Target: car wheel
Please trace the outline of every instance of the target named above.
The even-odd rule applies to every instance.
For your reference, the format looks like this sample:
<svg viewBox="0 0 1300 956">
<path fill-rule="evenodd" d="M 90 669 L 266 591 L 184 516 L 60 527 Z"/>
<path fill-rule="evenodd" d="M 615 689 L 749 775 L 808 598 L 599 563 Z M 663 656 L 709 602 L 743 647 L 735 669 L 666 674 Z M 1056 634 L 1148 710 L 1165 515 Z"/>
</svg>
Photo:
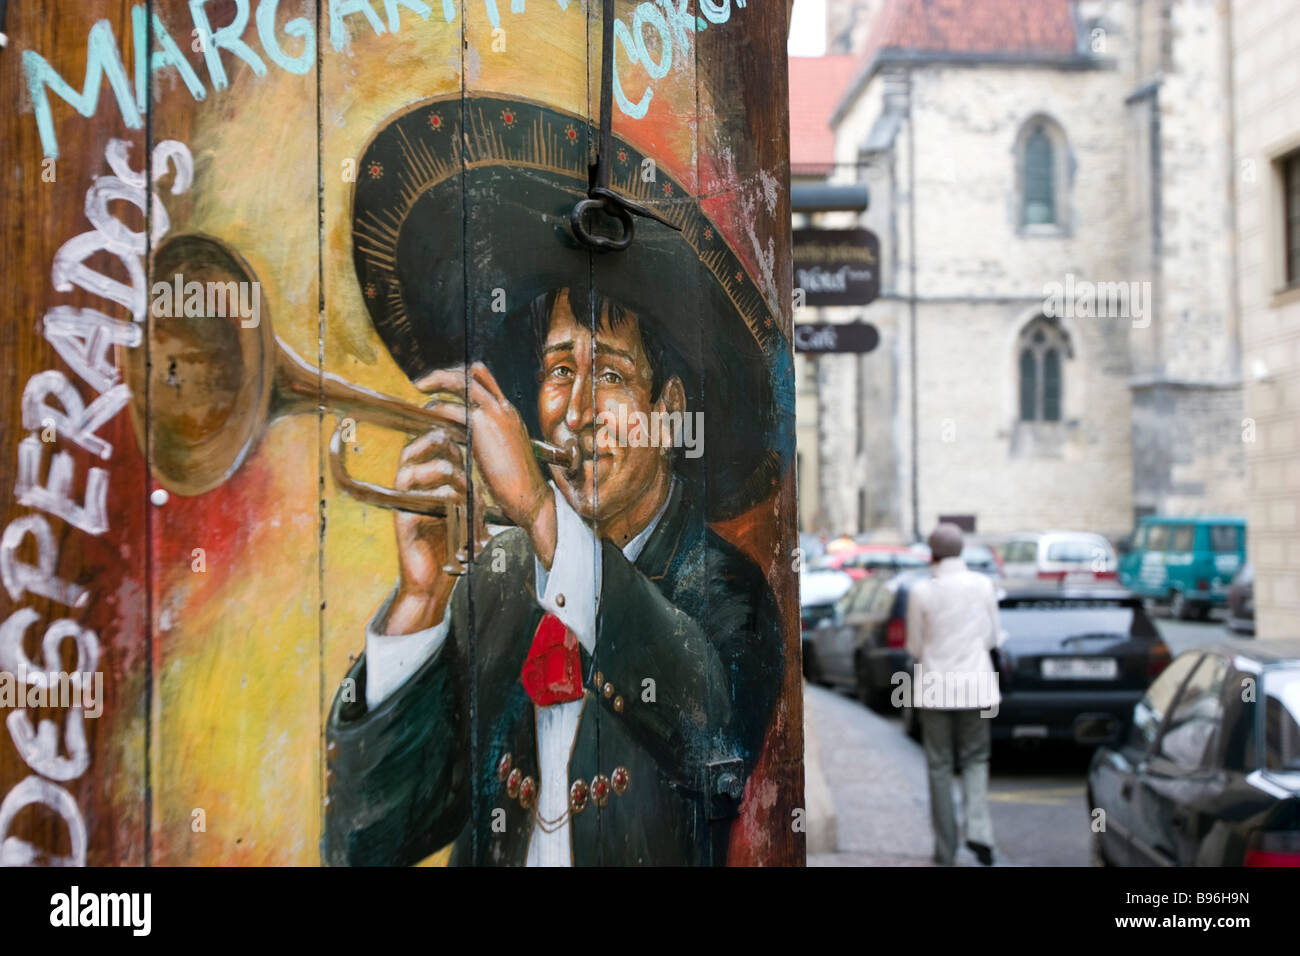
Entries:
<svg viewBox="0 0 1300 956">
<path fill-rule="evenodd" d="M 1172 592 L 1169 603 L 1170 616 L 1178 620 L 1186 620 L 1190 619 L 1191 611 L 1189 603 L 1181 592 L 1176 590 Z"/>
<path fill-rule="evenodd" d="M 863 704 L 873 711 L 881 713 L 887 712 L 889 708 L 889 701 L 887 693 L 882 694 L 879 690 L 872 687 L 868 670 L 863 659 L 859 656 L 855 663 L 856 687 L 856 696 Z"/>
<path fill-rule="evenodd" d="M 1108 867 L 1113 866 L 1106 856 L 1100 832 L 1092 831 L 1089 848 L 1089 858 L 1090 866 L 1097 867 Z"/>
<path fill-rule="evenodd" d="M 1212 615 L 1212 606 L 1208 603 L 1197 605 L 1195 612 L 1195 616 L 1197 620 L 1202 621 L 1210 620 Z"/>
</svg>

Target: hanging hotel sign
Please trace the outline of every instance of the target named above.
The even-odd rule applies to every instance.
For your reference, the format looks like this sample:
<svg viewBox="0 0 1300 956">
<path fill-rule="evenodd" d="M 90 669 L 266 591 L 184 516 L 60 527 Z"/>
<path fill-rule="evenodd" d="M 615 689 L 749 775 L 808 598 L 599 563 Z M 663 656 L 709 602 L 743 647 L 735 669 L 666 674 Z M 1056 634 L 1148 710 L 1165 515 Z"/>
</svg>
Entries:
<svg viewBox="0 0 1300 956">
<path fill-rule="evenodd" d="M 880 290 L 879 265 L 879 239 L 873 232 L 865 229 L 826 230 L 822 229 L 804 229 L 794 231 L 793 244 L 795 288 L 804 291 L 803 305 L 812 306 L 847 305 L 864 305 L 876 300 Z"/>
</svg>

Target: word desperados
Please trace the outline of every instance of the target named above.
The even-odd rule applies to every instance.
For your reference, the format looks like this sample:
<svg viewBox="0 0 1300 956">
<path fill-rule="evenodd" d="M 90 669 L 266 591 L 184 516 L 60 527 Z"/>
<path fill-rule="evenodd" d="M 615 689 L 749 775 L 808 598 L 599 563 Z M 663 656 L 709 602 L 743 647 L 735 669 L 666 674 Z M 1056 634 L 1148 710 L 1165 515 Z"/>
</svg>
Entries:
<svg viewBox="0 0 1300 956">
<path fill-rule="evenodd" d="M 134 91 L 109 20 L 98 20 L 88 32 L 86 66 L 80 92 L 66 81 L 39 52 L 23 50 L 23 69 L 45 157 L 58 158 L 58 144 L 49 101 L 50 92 L 71 105 L 84 117 L 91 117 L 97 109 L 101 84 L 107 80 L 127 128 L 140 129 L 147 109 L 148 74 L 173 69 L 196 102 L 206 99 L 208 89 L 156 12 L 150 19 L 143 4 L 132 7 L 133 50 L 146 51 L 150 26 L 154 34 L 153 52 L 147 57 L 137 51 L 134 61 Z M 623 113 L 635 119 L 645 116 L 653 95 L 652 85 L 670 71 L 676 50 L 681 63 L 691 60 L 691 34 L 730 20 L 732 0 L 697 0 L 701 17 L 689 10 L 692 0 L 646 0 L 636 7 L 630 27 L 620 19 L 615 24 L 614 99 Z M 200 52 L 213 91 L 222 91 L 230 85 L 221 52 L 244 61 L 256 76 L 267 75 L 267 64 L 243 37 L 249 29 L 251 0 L 235 0 L 235 15 L 229 24 L 214 28 L 205 9 L 210 0 L 189 0 L 195 51 Z M 282 27 L 283 34 L 302 46 L 296 56 L 287 53 L 275 29 L 279 0 L 260 0 L 253 18 L 262 53 L 276 66 L 293 74 L 305 74 L 316 64 L 316 26 L 304 16 L 290 19 Z M 376 13 L 375 0 L 320 0 L 326 5 L 330 47 L 337 52 L 345 49 L 349 41 L 347 17 L 362 16 L 375 35 L 400 32 L 402 7 L 427 21 L 433 10 L 421 0 L 381 0 L 387 23 Z M 627 99 L 619 73 L 619 62 L 642 66 L 651 79 L 636 104 Z M 490 26 L 501 28 L 496 0 L 482 0 Z M 443 19 L 450 24 L 456 16 L 457 0 L 441 0 Z M 524 14 L 527 0 L 510 0 L 511 14 Z M 657 35 L 657 56 L 646 42 L 647 27 Z M 569 0 L 555 0 L 561 10 L 567 10 Z M 742 9 L 748 0 L 736 0 Z"/>
<path fill-rule="evenodd" d="M 80 893 L 78 886 L 73 885 L 69 893 L 57 893 L 51 896 L 50 925 L 56 927 L 130 927 L 134 936 L 148 936 L 151 931 L 151 894 L 147 892 L 116 893 Z"/>
<path fill-rule="evenodd" d="M 54 306 L 44 316 L 41 332 L 71 370 L 98 396 L 87 406 L 79 389 L 58 369 L 37 372 L 27 381 L 21 402 L 23 428 L 32 433 L 19 442 L 15 498 L 31 511 L 12 520 L 0 535 L 0 580 L 14 603 L 29 594 L 71 608 L 88 608 L 92 596 L 86 587 L 59 577 L 60 539 L 75 547 L 75 539 L 56 537 L 43 511 L 93 537 L 108 531 L 108 470 L 88 467 L 82 501 L 76 501 L 73 489 L 74 460 L 71 453 L 36 437 L 35 430 L 52 428 L 58 443 L 73 443 L 105 462 L 111 460 L 114 448 L 96 432 L 128 403 L 130 392 L 113 360 L 113 346 L 138 347 L 149 301 L 145 267 L 146 237 L 110 214 L 109 202 L 124 201 L 151 217 L 151 239 L 156 244 L 170 228 L 168 214 L 144 174 L 129 167 L 127 141 L 110 139 L 104 154 L 112 176 L 97 176 L 85 195 L 85 211 L 93 229 L 68 240 L 56 251 L 51 272 L 54 290 L 66 293 L 78 288 L 129 311 L 131 321 L 114 318 L 97 309 Z M 6 724 L 19 755 L 33 771 L 0 801 L 0 865 L 25 865 L 38 862 L 38 850 L 24 840 L 7 835 L 16 816 L 28 805 L 42 804 L 61 816 L 69 831 L 70 856 L 50 859 L 55 864 L 85 865 L 88 837 L 80 807 L 61 783 L 83 776 L 91 763 L 82 707 L 74 703 L 67 712 L 62 756 L 57 723 L 43 718 L 35 729 L 25 706 L 8 713 Z M 75 644 L 76 658 L 68 671 L 98 672 L 100 649 L 97 633 L 66 617 L 49 624 L 41 641 L 43 664 L 31 662 L 24 648 L 26 633 L 41 615 L 25 605 L 14 610 L 0 626 L 0 670 L 23 674 L 29 684 L 62 667 L 60 655 L 68 640 Z M 158 143 L 152 154 L 153 183 L 172 174 L 171 193 L 183 193 L 192 182 L 193 160 L 185 144 L 169 140 Z M 86 264 L 101 253 L 107 253 L 126 270 L 126 284 Z M 33 538 L 35 564 L 22 560 L 22 544 Z M 49 460 L 44 485 L 40 479 L 47 456 Z"/>
</svg>

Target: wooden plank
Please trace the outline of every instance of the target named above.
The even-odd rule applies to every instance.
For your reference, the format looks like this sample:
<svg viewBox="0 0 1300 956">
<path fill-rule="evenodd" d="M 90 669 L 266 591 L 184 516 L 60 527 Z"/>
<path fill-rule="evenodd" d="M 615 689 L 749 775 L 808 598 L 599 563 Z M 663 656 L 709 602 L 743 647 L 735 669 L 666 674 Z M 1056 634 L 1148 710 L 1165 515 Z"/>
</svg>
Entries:
<svg viewBox="0 0 1300 956">
<path fill-rule="evenodd" d="M 779 5 L 726 3 L 711 8 L 708 27 L 698 35 L 701 183 L 705 209 L 742 261 L 748 288 L 744 294 L 762 297 L 753 328 L 768 358 L 774 417 L 768 425 L 766 443 L 776 467 L 767 470 L 758 503 L 715 528 L 759 564 L 773 594 L 784 645 L 780 697 L 768 724 L 765 743 L 732 837 L 730 859 L 733 864 L 804 864 L 801 659 L 797 577 L 793 557 L 797 543 L 797 504 L 793 463 L 792 277 L 789 196 L 789 137 L 786 44 L 789 11 Z M 717 455 L 709 463 L 710 476 L 716 475 Z M 750 675 L 768 681 L 772 675 Z"/>
<path fill-rule="evenodd" d="M 703 461 L 681 445 L 686 431 L 656 426 L 649 417 L 656 412 L 680 413 L 695 438 L 695 422 L 710 418 L 704 369 L 710 331 L 693 237 L 697 237 L 698 154 L 697 69 L 688 31 L 672 10 L 628 3 L 615 6 L 614 73 L 627 101 L 612 109 L 614 140 L 608 160 L 615 189 L 681 228 L 681 233 L 643 216 L 634 221 L 634 240 L 626 250 L 592 256 L 592 287 L 634 314 L 641 350 L 654 370 L 648 381 L 604 386 L 601 375 L 612 365 L 595 355 L 591 374 L 614 458 L 603 482 L 598 471 L 596 496 L 613 542 L 623 547 L 638 528 L 617 529 L 622 513 L 641 513 L 646 519 L 665 508 L 653 537 L 632 563 L 637 583 L 655 587 L 673 613 L 683 615 L 678 633 L 636 633 L 631 623 L 608 614 L 602 620 L 600 666 L 629 676 L 613 680 L 613 693 L 624 698 L 622 710 L 602 710 L 598 731 L 601 768 L 621 768 L 634 760 L 638 733 L 645 721 L 666 718 L 685 734 L 679 753 L 662 753 L 650 775 L 629 766 L 628 798 L 615 798 L 599 811 L 602 862 L 725 863 L 730 808 L 707 795 L 709 766 L 723 755 L 712 749 L 728 720 L 730 677 L 723 666 L 706 666 L 694 653 L 717 657 L 724 638 L 711 627 L 711 605 L 728 597 L 709 585 L 710 546 Z M 644 827 L 637 821 L 648 801 L 678 820 L 657 838 L 676 835 L 676 846 L 636 847 Z M 602 94 L 603 10 L 595 3 L 591 11 L 592 119 L 598 120 Z M 634 642 L 663 643 L 662 651 L 631 671 L 608 659 Z M 632 339 L 620 331 L 598 326 L 598 338 Z M 639 496 L 628 492 L 639 485 L 647 489 Z"/>
<path fill-rule="evenodd" d="M 492 422 L 519 421 L 531 438 L 560 443 L 553 429 L 558 408 L 542 408 L 543 384 L 531 308 L 566 277 L 587 286 L 590 257 L 567 244 L 567 213 L 584 191 L 589 141 L 587 22 L 583 4 L 503 4 L 495 14 L 483 4 L 465 3 L 466 61 L 480 68 L 466 71 L 462 102 L 466 121 L 466 287 L 469 360 L 482 364 L 505 401 L 470 424 L 470 445 L 476 468 L 472 493 L 510 513 L 500 489 L 506 484 L 526 490 L 529 477 L 552 503 L 552 468 L 532 460 L 520 445 L 511 450 Z M 594 735 L 588 726 L 571 736 L 559 730 L 553 766 L 544 766 L 540 743 L 560 707 L 543 714 L 534 706 L 521 675 L 543 613 L 540 582 L 535 580 L 536 547 L 525 527 L 506 529 L 485 543 L 462 583 L 468 586 L 469 670 L 474 682 L 471 704 L 472 840 L 464 861 L 491 865 L 568 864 L 570 841 L 581 855 L 583 816 L 573 817 L 571 841 L 561 820 L 569 807 L 569 780 L 594 775 Z M 591 690 L 583 703 L 567 702 L 568 718 L 586 723 Z M 579 559 L 578 578 L 589 582 L 593 567 Z M 542 817 L 555 821 L 544 834 L 535 821 Z M 582 600 L 570 591 L 571 608 Z M 572 674 L 576 694 L 581 675 Z"/>
<path fill-rule="evenodd" d="M 0 241 L 7 279 L 0 290 L 0 362 L 7 399 L 0 410 L 0 487 L 4 487 L 2 559 L 5 589 L 0 592 L 0 671 L 21 675 L 24 664 L 39 670 L 98 672 L 103 694 L 96 707 L 23 707 L 5 701 L 7 724 L 0 746 L 0 860 L 7 864 L 63 860 L 94 865 L 141 864 L 146 857 L 146 733 L 148 689 L 145 470 L 114 364 L 112 341 L 136 342 L 132 311 L 142 317 L 147 300 L 144 287 L 126 288 L 128 265 L 143 274 L 143 190 L 123 182 L 142 170 L 145 155 L 141 108 L 127 79 L 133 44 L 128 2 L 67 2 L 8 5 L 8 46 L 0 51 L 0 94 L 10 106 L 0 119 L 0 165 L 5 171 L 4 213 Z M 97 101 L 80 101 L 83 79 L 103 69 Z M 127 198 L 110 204 L 93 201 L 97 225 L 87 219 L 87 196 L 94 186 L 94 196 Z M 110 170 L 105 153 L 120 140 L 123 170 Z M 94 327 L 108 335 L 92 348 L 85 337 Z M 43 82 L 29 88 L 23 64 Z M 67 486 L 60 492 L 57 471 L 67 467 Z M 63 631 L 56 650 L 42 649 Z M 107 233 L 122 241 L 110 252 Z"/>
<path fill-rule="evenodd" d="M 463 362 L 464 329 L 461 197 L 458 184 L 435 216 L 430 205 L 411 202 L 429 183 L 447 181 L 460 167 L 461 16 L 455 4 L 449 21 L 436 3 L 427 15 L 401 8 L 395 23 L 376 3 L 374 20 L 362 12 L 346 16 L 337 35 L 341 49 L 326 44 L 321 61 L 322 120 L 320 142 L 323 191 L 324 317 L 323 355 L 325 372 L 419 406 L 429 399 L 412 382 L 437 365 Z M 354 767 L 348 742 L 367 725 L 363 718 L 342 721 L 337 712 L 366 700 L 355 665 L 367 658 L 367 626 L 375 622 L 382 633 L 389 620 L 381 612 L 403 582 L 417 588 L 421 558 L 441 566 L 446 555 L 426 536 L 438 533 L 438 522 L 359 503 L 326 478 L 323 549 L 324 706 L 321 716 L 328 804 L 323 807 L 326 863 L 446 863 L 450 840 L 412 826 L 397 828 L 380 851 L 356 833 L 373 810 L 364 774 Z M 402 450 L 413 436 L 362 422 L 342 448 L 356 477 L 390 488 L 396 483 Z M 397 772 L 396 787 L 412 786 L 426 760 L 405 760 Z M 452 315 L 459 346 L 449 346 L 441 320 Z M 329 444 L 340 416 L 325 415 L 322 442 Z M 430 277 L 436 280 L 435 303 L 415 292 Z M 423 812 L 434 814 L 432 799 Z"/>
<path fill-rule="evenodd" d="M 273 22 L 259 23 L 243 4 L 210 4 L 193 14 L 185 0 L 158 0 L 152 6 L 164 32 L 154 36 L 155 56 L 176 50 L 186 65 L 167 64 L 151 73 L 153 149 L 172 141 L 193 157 L 193 182 L 181 196 L 165 198 L 171 227 L 154 249 L 150 281 L 203 293 L 202 315 L 183 314 L 174 296 L 152 311 L 148 342 L 153 374 L 148 384 L 150 460 L 156 485 L 170 490 L 169 500 L 151 510 L 152 625 L 155 651 L 153 729 L 153 864 L 313 865 L 318 859 L 320 666 L 318 549 L 320 460 L 314 371 L 299 376 L 310 395 L 289 399 L 280 377 L 285 347 L 315 365 L 319 349 L 315 43 L 300 34 L 318 18 L 313 0 L 281 0 Z"/>
</svg>

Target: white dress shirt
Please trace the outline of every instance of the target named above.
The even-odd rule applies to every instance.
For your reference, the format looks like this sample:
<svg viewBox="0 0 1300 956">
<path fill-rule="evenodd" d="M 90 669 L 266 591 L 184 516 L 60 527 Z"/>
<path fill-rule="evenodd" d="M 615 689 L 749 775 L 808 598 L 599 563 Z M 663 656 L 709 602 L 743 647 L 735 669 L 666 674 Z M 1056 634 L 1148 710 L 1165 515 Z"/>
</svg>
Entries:
<svg viewBox="0 0 1300 956">
<path fill-rule="evenodd" d="M 933 577 L 914 584 L 907 594 L 906 650 L 918 665 L 912 688 L 914 705 L 940 709 L 991 709 L 1000 703 L 997 675 L 989 652 L 1001 642 L 995 587 L 986 575 L 970 571 L 960 556 L 940 559 L 933 569 Z"/>
<path fill-rule="evenodd" d="M 535 558 L 536 589 L 539 605 L 571 630 L 589 654 L 594 653 L 597 609 L 601 585 L 601 567 L 597 537 L 552 483 L 557 519 L 557 542 L 550 572 Z M 366 630 L 366 707 L 373 710 L 420 669 L 442 647 L 450 627 L 450 606 L 438 625 L 406 635 L 387 635 L 383 632 L 392 598 L 383 604 Z M 586 698 L 542 707 L 535 705 L 539 784 L 536 812 L 539 817 L 552 821 L 563 817 L 568 808 L 568 764 Z M 527 866 L 572 866 L 569 819 L 565 817 L 563 824 L 548 833 L 535 822 L 527 857 Z M 634 563 L 663 516 L 673 489 L 648 525 L 621 549 L 626 558 Z"/>
</svg>

